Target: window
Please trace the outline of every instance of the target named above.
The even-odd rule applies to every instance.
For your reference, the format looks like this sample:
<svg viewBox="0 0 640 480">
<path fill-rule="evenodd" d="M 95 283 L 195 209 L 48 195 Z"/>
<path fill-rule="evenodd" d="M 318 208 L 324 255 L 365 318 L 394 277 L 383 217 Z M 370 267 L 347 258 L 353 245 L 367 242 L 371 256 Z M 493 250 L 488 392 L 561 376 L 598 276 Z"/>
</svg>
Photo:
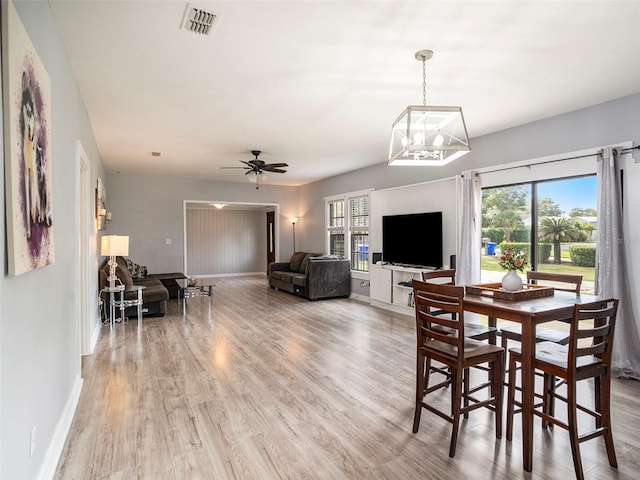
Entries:
<svg viewBox="0 0 640 480">
<path fill-rule="evenodd" d="M 595 235 L 597 192 L 597 179 L 595 175 L 530 182 L 523 184 L 482 189 L 482 230 L 483 244 L 481 256 L 481 281 L 487 283 L 499 282 L 505 273 L 498 265 L 501 248 L 509 244 L 518 249 L 526 248 L 529 255 L 530 268 L 541 272 L 578 274 L 583 276 L 581 292 L 593 294 L 595 278 Z M 562 322 L 546 322 L 544 327 L 568 332 L 569 324 Z M 498 326 L 502 327 L 511 323 L 499 319 Z"/>
<path fill-rule="evenodd" d="M 347 194 L 326 200 L 327 212 L 327 222 L 328 250 L 329 254 L 341 256 L 350 260 L 352 270 L 367 272 L 369 261 L 369 191 Z"/>
<path fill-rule="evenodd" d="M 511 244 L 517 249 L 526 249 L 529 255 L 530 268 L 543 272 L 579 274 L 583 276 L 582 291 L 593 294 L 595 275 L 595 237 L 597 190 L 597 180 L 595 175 L 531 182 L 524 184 L 482 189 L 482 235 L 483 239 L 482 262 L 482 281 L 497 281 L 504 274 L 497 264 L 501 245 Z"/>
<path fill-rule="evenodd" d="M 351 270 L 368 271 L 368 263 L 369 259 L 368 255 L 369 243 L 368 235 L 369 221 L 369 195 L 364 196 L 354 197 L 349 199 L 349 230 L 351 241 Z"/>
<path fill-rule="evenodd" d="M 344 229 L 345 223 L 344 200 L 337 200 L 328 203 L 329 220 L 328 222 L 329 238 L 329 254 L 345 257 L 345 234 Z"/>
</svg>

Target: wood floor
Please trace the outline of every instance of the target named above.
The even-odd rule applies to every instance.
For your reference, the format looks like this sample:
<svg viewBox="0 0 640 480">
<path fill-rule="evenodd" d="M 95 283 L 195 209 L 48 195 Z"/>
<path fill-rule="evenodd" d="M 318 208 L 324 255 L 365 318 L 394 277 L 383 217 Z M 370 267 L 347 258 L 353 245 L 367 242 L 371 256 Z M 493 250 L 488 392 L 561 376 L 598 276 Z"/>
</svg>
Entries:
<svg viewBox="0 0 640 480">
<path fill-rule="evenodd" d="M 569 479 L 574 477 L 567 433 L 560 429 L 544 433 L 536 421 L 533 474 L 523 473 L 518 417 L 513 442 L 495 439 L 491 413 L 477 410 L 462 424 L 455 459 L 448 458 L 450 425 L 425 410 L 419 433 L 411 434 L 414 403 L 415 337 L 414 320 L 347 299 L 308 301 L 269 288 L 264 276 L 216 278 L 213 299 L 189 299 L 185 313 L 173 299 L 164 318 L 145 318 L 140 327 L 135 320 L 112 329 L 104 327 L 95 353 L 83 360 L 84 385 L 79 406 L 57 470 L 56 479 L 423 479 Z M 593 440 L 581 446 L 587 479 L 637 479 L 640 468 L 640 382 L 615 379 L 613 386 L 614 437 L 620 469 L 609 468 L 602 439 Z"/>
</svg>

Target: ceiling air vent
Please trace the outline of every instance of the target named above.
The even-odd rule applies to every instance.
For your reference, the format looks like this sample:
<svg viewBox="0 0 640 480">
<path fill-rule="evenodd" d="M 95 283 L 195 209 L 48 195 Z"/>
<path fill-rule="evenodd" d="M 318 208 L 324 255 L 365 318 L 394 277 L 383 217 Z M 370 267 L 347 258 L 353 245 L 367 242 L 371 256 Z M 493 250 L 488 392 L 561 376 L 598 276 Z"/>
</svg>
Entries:
<svg viewBox="0 0 640 480">
<path fill-rule="evenodd" d="M 206 11 L 191 4 L 187 4 L 181 28 L 198 34 L 209 35 L 213 32 L 215 26 L 220 16 L 219 14 Z"/>
</svg>

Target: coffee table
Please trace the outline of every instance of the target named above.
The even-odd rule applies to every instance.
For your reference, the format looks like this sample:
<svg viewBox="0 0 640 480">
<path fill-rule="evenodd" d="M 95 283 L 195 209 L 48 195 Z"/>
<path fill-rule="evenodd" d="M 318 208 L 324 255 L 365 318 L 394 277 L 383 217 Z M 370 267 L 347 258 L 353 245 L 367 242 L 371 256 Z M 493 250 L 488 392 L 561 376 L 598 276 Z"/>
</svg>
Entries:
<svg viewBox="0 0 640 480">
<path fill-rule="evenodd" d="M 179 289 L 178 294 L 178 302 L 185 301 L 185 307 L 187 298 L 200 297 L 201 301 L 205 296 L 211 299 L 213 292 L 213 287 L 216 285 L 207 279 L 198 279 L 194 281 L 189 279 L 175 279 Z"/>
</svg>

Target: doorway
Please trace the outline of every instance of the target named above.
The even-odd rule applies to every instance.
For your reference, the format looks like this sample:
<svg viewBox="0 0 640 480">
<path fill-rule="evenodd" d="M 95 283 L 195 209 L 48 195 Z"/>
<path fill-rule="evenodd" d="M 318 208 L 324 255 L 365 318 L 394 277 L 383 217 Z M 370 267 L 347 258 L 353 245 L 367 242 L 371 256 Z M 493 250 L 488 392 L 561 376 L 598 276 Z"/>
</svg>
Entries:
<svg viewBox="0 0 640 480">
<path fill-rule="evenodd" d="M 278 245 L 277 234 L 279 205 L 268 203 L 263 204 L 217 201 L 194 201 L 186 200 L 184 204 L 184 271 L 186 275 L 197 277 L 261 274 L 267 271 L 267 262 L 271 255 L 275 262 L 277 257 Z M 265 213 L 273 215 L 272 230 L 272 239 L 265 235 Z"/>
<path fill-rule="evenodd" d="M 267 266 L 271 263 L 275 262 L 275 214 L 272 210 L 266 213 L 267 225 L 266 223 L 267 231 Z"/>
<path fill-rule="evenodd" d="M 78 267 L 79 271 L 77 276 L 78 280 L 77 292 L 79 296 L 77 316 L 78 320 L 79 350 L 80 356 L 90 354 L 92 350 L 92 317 L 91 313 L 95 307 L 92 301 L 95 295 L 91 295 L 91 265 L 90 260 L 92 253 L 90 246 L 91 235 L 92 201 L 90 181 L 90 163 L 82 144 L 78 141 L 76 145 L 76 153 L 78 173 L 78 189 L 77 194 L 78 198 L 76 216 L 78 228 Z"/>
</svg>

